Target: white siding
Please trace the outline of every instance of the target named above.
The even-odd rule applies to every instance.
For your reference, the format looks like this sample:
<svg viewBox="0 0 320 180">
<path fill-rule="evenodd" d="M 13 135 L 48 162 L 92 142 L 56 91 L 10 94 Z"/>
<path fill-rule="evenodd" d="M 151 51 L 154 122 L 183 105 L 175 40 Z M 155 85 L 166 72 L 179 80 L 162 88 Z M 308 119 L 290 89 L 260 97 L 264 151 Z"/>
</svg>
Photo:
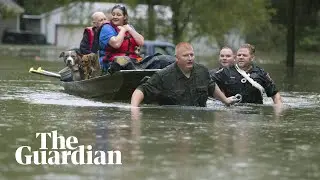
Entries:
<svg viewBox="0 0 320 180">
<path fill-rule="evenodd" d="M 61 12 L 54 12 L 53 10 L 53 12 L 47 15 L 46 13 L 41 19 L 41 23 L 44 23 L 42 24 L 41 25 L 41 33 L 45 34 L 47 39 L 48 43 L 54 44 L 56 43 L 55 40 L 56 39 L 55 37 L 56 31 L 55 33 L 56 25 L 57 24 L 61 24 Z"/>
<path fill-rule="evenodd" d="M 57 41 L 56 45 L 60 47 L 63 47 L 67 49 L 75 48 L 79 48 L 79 47 L 82 37 L 84 27 L 71 27 L 64 25 L 57 25 L 56 27 L 57 37 Z"/>
</svg>

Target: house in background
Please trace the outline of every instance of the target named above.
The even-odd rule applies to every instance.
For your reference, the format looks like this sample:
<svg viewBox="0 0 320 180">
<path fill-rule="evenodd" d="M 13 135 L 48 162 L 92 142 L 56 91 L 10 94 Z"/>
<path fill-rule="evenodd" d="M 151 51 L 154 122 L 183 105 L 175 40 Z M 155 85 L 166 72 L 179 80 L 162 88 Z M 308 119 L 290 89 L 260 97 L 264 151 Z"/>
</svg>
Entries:
<svg viewBox="0 0 320 180">
<path fill-rule="evenodd" d="M 11 0 L 0 0 L 0 38 L 2 38 L 4 30 L 20 31 L 20 16 L 24 11 L 25 10 L 13 1 Z M 0 42 L 1 44 L 1 40 Z"/>
<path fill-rule="evenodd" d="M 40 35 L 41 31 L 41 16 L 39 15 L 32 15 L 24 14 L 23 16 L 22 14 L 21 23 L 21 30 L 27 31 L 35 33 L 39 33 Z"/>
<path fill-rule="evenodd" d="M 79 47 L 80 42 L 82 38 L 84 28 L 91 25 L 91 14 L 97 11 L 107 12 L 117 3 L 105 3 L 97 2 L 91 3 L 89 2 L 81 3 L 71 3 L 63 7 L 58 8 L 46 13 L 40 14 L 41 28 L 41 33 L 45 35 L 48 43 L 53 44 L 59 47 L 72 48 Z M 133 9 L 126 5 L 128 11 L 130 22 L 134 21 L 134 19 L 147 19 L 147 5 L 138 5 Z M 169 7 L 163 6 L 156 6 L 157 17 L 164 19 L 171 19 L 172 13 Z"/>
</svg>

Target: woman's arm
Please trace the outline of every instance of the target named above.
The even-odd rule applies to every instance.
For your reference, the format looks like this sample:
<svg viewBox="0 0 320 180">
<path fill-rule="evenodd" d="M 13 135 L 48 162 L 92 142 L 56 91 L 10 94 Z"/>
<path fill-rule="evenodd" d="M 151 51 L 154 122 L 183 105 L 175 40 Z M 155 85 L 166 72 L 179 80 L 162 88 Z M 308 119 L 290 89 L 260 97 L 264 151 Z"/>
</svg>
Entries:
<svg viewBox="0 0 320 180">
<path fill-rule="evenodd" d="M 106 48 L 109 44 L 110 40 L 112 37 L 116 37 L 117 35 L 117 33 L 115 29 L 110 25 L 106 24 L 101 27 L 101 31 L 99 37 L 99 47 L 100 45 L 99 49 L 106 49 Z"/>
<path fill-rule="evenodd" d="M 135 30 L 135 29 L 131 27 L 131 26 L 127 24 L 127 25 L 122 26 L 127 29 L 127 30 L 132 36 L 135 40 L 138 46 L 142 46 L 144 43 L 144 37 L 136 31 Z"/>
<path fill-rule="evenodd" d="M 121 26 L 119 26 L 117 27 L 121 30 L 120 31 L 117 36 L 114 36 L 110 38 L 109 45 L 116 49 L 117 49 L 122 45 L 127 29 Z"/>
</svg>

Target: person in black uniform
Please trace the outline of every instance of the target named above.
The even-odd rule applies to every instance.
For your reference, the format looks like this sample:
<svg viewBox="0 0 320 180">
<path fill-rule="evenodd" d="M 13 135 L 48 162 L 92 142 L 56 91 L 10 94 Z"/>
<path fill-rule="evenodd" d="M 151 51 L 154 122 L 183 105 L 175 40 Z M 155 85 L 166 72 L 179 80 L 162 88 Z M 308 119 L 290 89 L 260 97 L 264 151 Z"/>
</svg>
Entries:
<svg viewBox="0 0 320 180">
<path fill-rule="evenodd" d="M 225 67 L 228 67 L 234 64 L 235 59 L 235 55 L 233 51 L 230 47 L 226 46 L 222 47 L 219 53 L 219 67 L 211 70 L 209 71 L 211 76 L 216 72 L 221 69 Z"/>
<path fill-rule="evenodd" d="M 210 77 L 208 69 L 204 66 L 196 63 L 194 63 L 194 53 L 192 45 L 186 42 L 181 42 L 176 47 L 176 62 L 157 72 L 146 82 L 138 87 L 132 94 L 131 103 L 132 107 L 137 107 L 145 99 L 153 98 L 161 105 L 173 105 L 196 106 L 205 107 L 209 95 L 215 97 L 227 105 L 234 103 L 238 100 L 233 97 L 226 97 L 215 83 Z"/>
<path fill-rule="evenodd" d="M 226 68 L 221 69 L 214 73 L 212 77 L 213 79 L 218 85 L 225 94 L 227 96 L 233 96 L 237 94 L 242 95 L 241 103 L 248 103 L 263 104 L 263 98 L 262 96 L 265 91 L 268 97 L 272 97 L 274 104 L 282 104 L 280 93 L 278 91 L 274 82 L 270 77 L 268 73 L 261 68 L 255 65 L 253 62 L 255 50 L 254 46 L 248 44 L 244 44 L 238 49 L 236 57 L 236 64 Z"/>
</svg>

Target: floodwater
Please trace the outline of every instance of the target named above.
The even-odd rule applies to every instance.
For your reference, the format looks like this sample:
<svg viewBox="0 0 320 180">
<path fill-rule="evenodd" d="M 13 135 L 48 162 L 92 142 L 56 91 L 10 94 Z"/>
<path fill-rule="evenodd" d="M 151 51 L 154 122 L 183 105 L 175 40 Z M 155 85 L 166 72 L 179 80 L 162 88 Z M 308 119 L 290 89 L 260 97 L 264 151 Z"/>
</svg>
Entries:
<svg viewBox="0 0 320 180">
<path fill-rule="evenodd" d="M 72 180 L 84 179 L 141 180 L 213 180 L 271 180 L 275 179 L 286 180 L 320 179 L 320 123 L 319 119 L 320 109 L 320 91 L 319 66 L 298 66 L 293 74 L 288 74 L 281 65 L 261 65 L 269 72 L 280 90 L 285 105 L 283 111 L 279 112 L 273 108 L 271 98 L 265 97 L 265 105 L 237 105 L 226 107 L 218 102 L 209 100 L 207 108 L 142 106 L 139 112 L 130 109 L 129 103 L 108 102 L 108 103 L 98 102 L 65 94 L 57 79 L 28 73 L 29 68 L 41 66 L 45 69 L 53 71 L 62 68 L 62 64 L 57 62 L 34 61 L 28 60 L 2 59 L 0 69 L 0 180 L 30 179 L 41 180 L 47 179 Z M 75 136 L 79 141 L 78 145 L 92 145 L 95 150 L 107 151 L 116 150 L 121 151 L 122 165 L 50 165 L 19 165 L 15 158 L 15 151 L 21 146 L 30 146 L 33 151 L 38 151 L 41 145 L 40 138 L 36 138 L 36 133 L 48 133 L 56 131 L 65 137 Z M 48 147 L 52 143 L 48 137 Z"/>
</svg>

